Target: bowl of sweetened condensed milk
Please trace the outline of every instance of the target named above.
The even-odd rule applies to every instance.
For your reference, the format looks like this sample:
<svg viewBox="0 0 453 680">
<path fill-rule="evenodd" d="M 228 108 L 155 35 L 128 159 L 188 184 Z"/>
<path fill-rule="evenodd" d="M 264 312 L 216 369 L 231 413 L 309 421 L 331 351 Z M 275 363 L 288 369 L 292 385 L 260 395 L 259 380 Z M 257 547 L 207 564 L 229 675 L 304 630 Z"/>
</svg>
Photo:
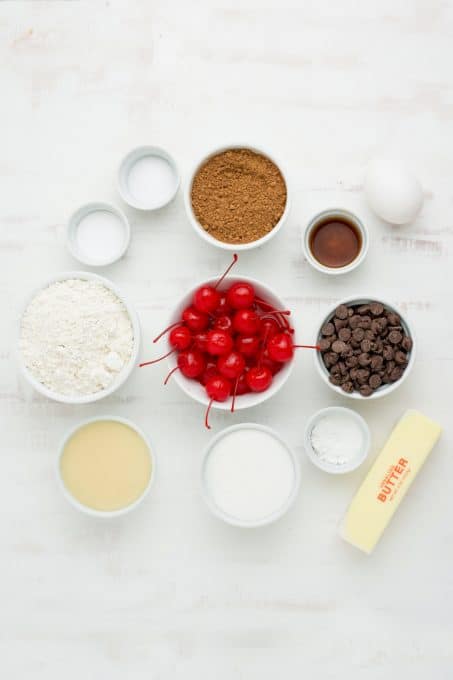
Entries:
<svg viewBox="0 0 453 680">
<path fill-rule="evenodd" d="M 71 431 L 65 438 L 60 449 L 57 462 L 57 477 L 64 496 L 77 509 L 92 516 L 103 518 L 110 518 L 128 513 L 140 504 L 148 493 L 154 481 L 155 475 L 155 453 L 146 435 L 134 424 L 128 420 L 114 416 L 103 416 L 84 421 Z"/>
</svg>

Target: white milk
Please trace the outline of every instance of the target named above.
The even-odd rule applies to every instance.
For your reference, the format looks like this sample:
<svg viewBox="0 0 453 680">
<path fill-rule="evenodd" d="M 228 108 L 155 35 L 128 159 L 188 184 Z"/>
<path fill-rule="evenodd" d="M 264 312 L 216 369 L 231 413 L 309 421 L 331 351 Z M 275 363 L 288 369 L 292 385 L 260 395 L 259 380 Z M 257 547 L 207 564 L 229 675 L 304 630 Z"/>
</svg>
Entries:
<svg viewBox="0 0 453 680">
<path fill-rule="evenodd" d="M 177 178 L 169 162 L 159 156 L 149 155 L 141 158 L 134 163 L 130 169 L 128 176 L 128 187 L 131 194 L 136 201 L 141 204 L 150 207 L 162 205 L 168 202 L 174 194 Z"/>
<path fill-rule="evenodd" d="M 232 517 L 245 522 L 256 522 L 264 519 L 280 509 L 288 500 L 294 488 L 296 475 L 294 465 L 290 454 L 284 445 L 270 433 L 257 429 L 241 429 L 228 433 L 213 445 L 205 464 L 205 482 L 211 499 L 222 512 Z"/>
<path fill-rule="evenodd" d="M 95 262 L 105 262 L 113 259 L 119 256 L 124 247 L 125 239 L 125 231 L 124 226 L 120 218 L 115 214 L 106 210 L 96 210 L 91 212 L 81 219 L 76 228 L 75 240 L 77 249 L 81 255 Z"/>
</svg>

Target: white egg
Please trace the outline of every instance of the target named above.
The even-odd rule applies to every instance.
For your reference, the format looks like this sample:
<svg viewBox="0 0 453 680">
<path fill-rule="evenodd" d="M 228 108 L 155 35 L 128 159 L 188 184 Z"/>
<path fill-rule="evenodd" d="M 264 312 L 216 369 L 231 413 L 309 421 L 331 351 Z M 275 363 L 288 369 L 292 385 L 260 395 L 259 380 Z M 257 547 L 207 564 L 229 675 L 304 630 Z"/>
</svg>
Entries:
<svg viewBox="0 0 453 680">
<path fill-rule="evenodd" d="M 382 158 L 373 160 L 369 165 L 366 171 L 364 186 L 366 198 L 371 208 L 380 218 L 392 224 L 405 224 L 413 221 L 421 209 L 423 201 L 423 192 L 419 181 L 404 164 L 396 160 Z"/>
</svg>

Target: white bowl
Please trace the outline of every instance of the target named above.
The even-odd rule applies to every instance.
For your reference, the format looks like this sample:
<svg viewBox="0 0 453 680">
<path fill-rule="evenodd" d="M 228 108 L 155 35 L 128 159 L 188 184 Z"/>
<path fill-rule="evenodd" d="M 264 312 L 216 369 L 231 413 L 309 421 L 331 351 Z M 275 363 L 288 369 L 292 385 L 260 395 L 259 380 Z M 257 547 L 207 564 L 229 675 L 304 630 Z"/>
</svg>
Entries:
<svg viewBox="0 0 453 680">
<path fill-rule="evenodd" d="M 69 431 L 64 437 L 60 445 L 56 463 L 56 472 L 58 484 L 63 494 L 73 507 L 90 516 L 105 519 L 112 518 L 127 514 L 141 504 L 149 492 L 154 483 L 156 472 L 156 467 L 155 450 L 151 445 L 149 439 L 140 428 L 130 421 L 124 418 L 116 416 L 105 415 L 105 416 L 94 417 L 83 421 Z M 151 476 L 145 489 L 141 495 L 132 503 L 122 508 L 112 511 L 102 511 L 94 509 L 79 502 L 70 492 L 67 488 L 62 477 L 60 463 L 65 446 L 72 436 L 81 428 L 92 423 L 103 421 L 115 421 L 128 426 L 139 434 L 146 444 L 148 448 L 149 455 L 151 462 Z"/>
<path fill-rule="evenodd" d="M 187 215 L 190 223 L 198 235 L 208 243 L 222 249 L 234 252 L 256 248 L 268 242 L 276 235 L 283 225 L 288 216 L 290 208 L 290 195 L 287 175 L 284 171 L 280 161 L 276 160 L 273 154 L 251 145 L 238 143 L 226 145 L 213 150 L 198 161 L 190 174 L 184 192 L 184 201 Z M 251 242 L 242 244 L 226 243 L 219 240 L 210 235 L 202 226 L 199 222 L 193 210 L 191 198 L 192 187 L 195 176 L 200 168 L 208 159 L 225 151 L 234 149 L 246 149 L 265 156 L 277 166 L 285 182 L 287 194 L 285 207 L 282 215 L 280 219 L 271 231 L 261 238 Z"/>
<path fill-rule="evenodd" d="M 138 147 L 132 150 L 123 158 L 118 171 L 118 190 L 123 200 L 130 206 L 138 210 L 149 211 L 157 210 L 169 204 L 175 197 L 180 184 L 180 177 L 177 165 L 173 157 L 164 149 L 160 147 L 147 145 Z M 149 200 L 141 201 L 132 193 L 129 187 L 129 175 L 132 168 L 136 163 L 147 157 L 154 157 L 164 160 L 169 166 L 173 174 L 174 179 L 174 183 L 172 192 L 162 198 L 153 198 L 151 194 Z"/>
<path fill-rule="evenodd" d="M 58 274 L 52 277 L 39 286 L 29 295 L 23 309 L 19 322 L 18 341 L 19 345 L 21 319 L 28 305 L 38 292 L 58 281 L 73 279 L 92 280 L 97 281 L 113 292 L 123 302 L 131 321 L 134 337 L 132 351 L 130 359 L 113 381 L 107 388 L 88 395 L 78 395 L 74 396 L 60 394 L 51 390 L 36 379 L 26 366 L 20 349 L 17 350 L 19 367 L 26 380 L 37 391 L 43 395 L 57 402 L 71 404 L 83 404 L 95 402 L 112 394 L 121 387 L 130 375 L 137 363 L 137 359 L 140 347 L 140 341 L 141 335 L 138 317 L 133 307 L 125 298 L 116 286 L 108 279 L 87 271 L 72 271 Z"/>
<path fill-rule="evenodd" d="M 315 466 L 322 470 L 332 474 L 343 474 L 355 470 L 362 464 L 369 454 L 371 442 L 371 437 L 369 428 L 366 422 L 362 416 L 352 409 L 335 406 L 320 409 L 311 417 L 306 425 L 304 437 L 304 447 L 308 457 Z M 363 435 L 363 445 L 359 455 L 355 458 L 341 465 L 335 465 L 327 461 L 323 460 L 316 454 L 311 441 L 311 434 L 314 427 L 325 415 L 339 413 L 354 420 L 359 426 Z"/>
<path fill-rule="evenodd" d="M 323 381 L 335 392 L 340 395 L 351 399 L 371 401 L 387 395 L 395 391 L 407 378 L 413 367 L 416 353 L 416 341 L 413 331 L 406 318 L 397 307 L 378 296 L 352 296 L 341 300 L 336 303 L 323 315 L 316 338 L 317 343 L 321 337 L 321 327 L 333 317 L 335 309 L 342 304 L 350 305 L 352 304 L 356 305 L 367 304 L 371 301 L 379 301 L 388 309 L 399 315 L 401 319 L 401 324 L 406 334 L 412 339 L 413 345 L 410 352 L 408 364 L 401 378 L 395 382 L 382 385 L 368 397 L 364 397 L 358 392 L 346 393 L 339 387 L 332 384 L 329 379 L 329 373 L 322 360 L 321 352 L 314 352 L 314 360 L 316 368 Z"/>
<path fill-rule="evenodd" d="M 257 406 L 276 394 L 285 384 L 291 373 L 294 363 L 294 359 L 289 362 L 285 363 L 281 369 L 273 378 L 272 384 L 266 391 L 258 393 L 249 393 L 237 396 L 235 404 L 235 411 Z M 238 276 L 229 276 L 219 290 L 223 290 L 236 282 L 244 281 L 253 285 L 257 294 L 278 309 L 286 309 L 284 302 L 271 291 L 266 285 L 250 277 Z M 185 378 L 180 371 L 175 371 L 172 378 L 187 395 L 207 407 L 210 401 L 206 394 L 205 389 L 198 381 Z M 204 280 L 183 296 L 177 305 L 167 325 L 174 323 L 181 319 L 182 311 L 191 304 L 194 293 L 201 285 L 212 285 L 217 282 L 218 277 L 207 280 Z M 231 409 L 231 397 L 224 402 L 212 401 L 212 408 L 225 411 Z M 168 362 L 171 369 L 177 366 L 176 355 L 172 355 Z M 169 343 L 167 333 L 166 352 L 172 349 Z"/>
<path fill-rule="evenodd" d="M 202 495 L 207 506 L 214 515 L 229 524 L 244 528 L 252 528 L 264 526 L 272 523 L 284 515 L 290 508 L 293 504 L 298 494 L 300 486 L 300 466 L 299 461 L 293 451 L 275 430 L 269 427 L 254 423 L 243 423 L 226 428 L 212 438 L 205 450 L 202 463 L 201 478 Z M 292 490 L 285 503 L 275 511 L 266 517 L 256 521 L 245 521 L 224 512 L 215 502 L 210 493 L 205 474 L 207 462 L 212 449 L 218 441 L 232 432 L 243 429 L 253 429 L 268 433 L 281 443 L 288 453 L 293 464 L 294 474 L 294 481 Z"/>
<path fill-rule="evenodd" d="M 130 229 L 129 222 L 124 213 L 114 206 L 110 204 L 101 202 L 93 202 L 84 205 L 74 212 L 67 225 L 66 242 L 68 248 L 73 257 L 83 264 L 94 267 L 105 266 L 112 264 L 117 261 L 123 256 L 130 244 Z M 102 211 L 111 213 L 119 219 L 123 228 L 123 243 L 115 255 L 108 258 L 100 259 L 92 258 L 81 252 L 77 244 L 76 234 L 79 223 L 88 215 L 97 211 Z"/>
<path fill-rule="evenodd" d="M 363 261 L 367 254 L 369 246 L 369 239 L 368 230 L 363 222 L 355 215 L 349 211 L 337 208 L 332 208 L 323 211 L 315 215 L 310 221 L 306 227 L 303 234 L 303 249 L 305 257 L 311 266 L 320 272 L 335 276 L 351 272 L 359 266 Z M 310 246 L 310 235 L 319 223 L 327 219 L 333 219 L 336 217 L 352 222 L 361 235 L 362 243 L 361 248 L 357 256 L 352 262 L 345 266 L 336 268 L 323 265 L 313 256 Z"/>
</svg>

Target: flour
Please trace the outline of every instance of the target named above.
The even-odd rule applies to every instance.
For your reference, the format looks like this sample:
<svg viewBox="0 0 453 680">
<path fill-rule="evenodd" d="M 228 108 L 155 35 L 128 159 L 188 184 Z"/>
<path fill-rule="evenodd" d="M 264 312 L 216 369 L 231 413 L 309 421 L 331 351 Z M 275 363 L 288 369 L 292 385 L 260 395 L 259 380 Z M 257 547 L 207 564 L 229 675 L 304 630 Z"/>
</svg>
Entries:
<svg viewBox="0 0 453 680">
<path fill-rule="evenodd" d="M 312 430 L 310 437 L 314 452 L 321 460 L 333 465 L 344 465 L 359 456 L 363 446 L 363 434 L 359 424 L 348 416 L 337 413 L 329 413 L 317 421 Z"/>
<path fill-rule="evenodd" d="M 97 281 L 78 279 L 69 279 L 52 284 L 38 293 L 29 304 L 21 320 L 20 348 L 27 368 L 38 381 L 54 392 L 64 395 L 78 396 L 92 394 L 108 387 L 131 357 L 133 346 L 133 330 L 129 315 L 123 303 L 113 292 Z"/>
</svg>

